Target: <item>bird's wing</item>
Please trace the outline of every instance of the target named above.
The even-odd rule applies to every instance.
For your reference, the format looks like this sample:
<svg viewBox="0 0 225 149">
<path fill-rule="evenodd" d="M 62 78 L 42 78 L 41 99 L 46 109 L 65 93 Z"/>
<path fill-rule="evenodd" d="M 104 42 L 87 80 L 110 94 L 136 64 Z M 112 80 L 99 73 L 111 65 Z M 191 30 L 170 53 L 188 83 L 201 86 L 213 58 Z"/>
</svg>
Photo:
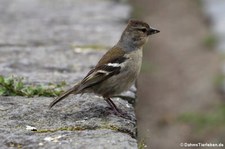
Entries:
<svg viewBox="0 0 225 149">
<path fill-rule="evenodd" d="M 112 66 L 105 64 L 107 65 L 102 65 L 95 68 L 91 70 L 85 78 L 81 81 L 79 90 L 82 90 L 90 87 L 95 85 L 96 84 L 97 84 L 109 78 L 114 75 L 116 75 L 120 72 L 121 66 L 118 65 Z"/>
<path fill-rule="evenodd" d="M 82 80 L 80 84 L 81 90 L 84 89 L 85 89 L 101 82 L 115 75 L 119 74 L 122 68 L 122 63 L 128 58 L 126 58 L 123 56 L 119 57 L 116 57 L 118 58 L 114 59 L 103 65 L 99 65 L 89 72 L 87 76 Z"/>
<path fill-rule="evenodd" d="M 114 75 L 116 75 L 121 71 L 123 63 L 128 58 L 126 57 L 125 56 L 125 52 L 120 48 L 116 46 L 114 47 L 112 47 L 99 61 L 95 68 L 90 71 L 85 78 L 81 81 L 79 90 L 81 91 L 82 90 L 90 87 L 107 79 Z M 113 58 L 114 57 L 116 58 Z"/>
</svg>

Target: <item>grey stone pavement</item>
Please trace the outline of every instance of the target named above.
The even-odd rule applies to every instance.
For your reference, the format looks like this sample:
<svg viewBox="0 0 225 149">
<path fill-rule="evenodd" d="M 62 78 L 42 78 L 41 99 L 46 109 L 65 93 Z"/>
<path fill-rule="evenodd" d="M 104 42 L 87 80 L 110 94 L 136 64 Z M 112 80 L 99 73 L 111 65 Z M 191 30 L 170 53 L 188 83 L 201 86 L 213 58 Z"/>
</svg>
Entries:
<svg viewBox="0 0 225 149">
<path fill-rule="evenodd" d="M 130 6 L 122 2 L 106 0 L 66 0 L 62 1 L 58 0 L 0 0 L 0 74 L 6 76 L 14 75 L 15 76 L 25 77 L 27 83 L 38 84 L 55 83 L 65 81 L 71 85 L 83 77 L 87 73 L 89 69 L 95 65 L 106 49 L 117 42 L 129 16 L 130 12 Z M 8 97 L 0 96 L 0 148 L 73 148 L 93 148 L 97 149 L 110 148 L 126 148 L 128 149 L 137 148 L 136 131 L 136 123 L 133 106 L 126 101 L 119 98 L 113 99 L 120 109 L 127 112 L 131 119 L 125 119 L 117 116 L 111 113 L 106 102 L 100 97 L 90 94 L 86 94 L 82 96 L 70 96 L 50 110 L 46 107 L 54 99 L 45 97 L 25 98 L 27 97 Z M 130 91 L 130 93 L 125 93 L 129 97 L 134 98 L 135 92 Z M 35 127 L 37 131 L 28 130 L 29 126 Z"/>
</svg>

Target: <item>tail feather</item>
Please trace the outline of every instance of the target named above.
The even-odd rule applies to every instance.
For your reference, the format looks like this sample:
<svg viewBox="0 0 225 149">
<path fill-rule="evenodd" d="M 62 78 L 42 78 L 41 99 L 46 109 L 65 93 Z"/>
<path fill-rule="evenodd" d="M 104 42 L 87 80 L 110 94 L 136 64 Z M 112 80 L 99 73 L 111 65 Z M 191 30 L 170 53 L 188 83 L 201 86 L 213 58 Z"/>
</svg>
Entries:
<svg viewBox="0 0 225 149">
<path fill-rule="evenodd" d="M 55 99 L 55 100 L 50 103 L 49 108 L 50 109 L 56 104 L 60 101 L 67 97 L 68 96 L 72 93 L 74 92 L 76 95 L 78 88 L 78 86 L 75 86 L 65 92 L 61 95 Z"/>
</svg>

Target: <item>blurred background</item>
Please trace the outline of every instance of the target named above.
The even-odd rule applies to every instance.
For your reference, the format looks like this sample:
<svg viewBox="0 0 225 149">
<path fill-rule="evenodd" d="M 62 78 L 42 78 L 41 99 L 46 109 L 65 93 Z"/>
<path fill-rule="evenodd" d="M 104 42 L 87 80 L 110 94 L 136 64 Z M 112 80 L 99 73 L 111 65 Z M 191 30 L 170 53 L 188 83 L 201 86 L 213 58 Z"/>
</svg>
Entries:
<svg viewBox="0 0 225 149">
<path fill-rule="evenodd" d="M 160 34 L 150 37 L 150 41 L 145 48 L 144 55 L 143 67 L 138 86 L 138 101 L 136 106 L 136 110 L 138 122 L 138 131 L 139 141 L 143 142 L 142 146 L 147 148 L 160 149 L 174 149 L 181 148 L 180 143 L 221 143 L 225 144 L 225 122 L 224 85 L 224 70 L 225 30 L 225 1 L 221 0 L 209 1 L 211 0 L 175 0 L 171 1 L 161 0 L 131 0 L 134 8 L 133 16 L 147 21 L 154 27 L 160 30 Z"/>
<path fill-rule="evenodd" d="M 131 18 L 135 18 L 143 20 L 162 32 L 151 37 L 144 50 L 144 57 L 142 71 L 138 83 L 138 101 L 136 104 L 136 110 L 138 129 L 139 148 L 164 149 L 176 149 L 181 148 L 180 143 L 225 143 L 225 85 L 224 80 L 225 67 L 224 62 L 225 54 L 225 0 L 117 0 L 66 0 L 62 1 L 58 0 L 1 0 L 0 11 L 0 74 L 6 76 L 10 74 L 14 74 L 28 78 L 30 83 L 42 83 L 57 82 L 60 80 L 65 80 L 69 83 L 75 82 L 86 74 L 89 69 L 90 65 L 94 65 L 105 51 L 100 49 L 106 49 L 116 43 L 129 17 L 131 11 Z"/>
</svg>

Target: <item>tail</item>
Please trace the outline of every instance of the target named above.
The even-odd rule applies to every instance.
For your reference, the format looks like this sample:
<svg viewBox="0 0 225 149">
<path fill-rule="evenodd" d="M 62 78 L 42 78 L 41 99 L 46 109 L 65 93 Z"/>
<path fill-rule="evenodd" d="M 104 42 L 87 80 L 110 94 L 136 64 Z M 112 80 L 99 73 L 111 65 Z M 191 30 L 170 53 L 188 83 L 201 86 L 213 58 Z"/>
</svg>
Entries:
<svg viewBox="0 0 225 149">
<path fill-rule="evenodd" d="M 74 92 L 76 94 L 78 90 L 78 86 L 76 84 L 75 86 L 68 90 L 58 97 L 53 101 L 50 103 L 49 108 L 50 109 L 56 104 L 60 101 L 67 97 L 68 96 L 72 93 Z"/>
</svg>

